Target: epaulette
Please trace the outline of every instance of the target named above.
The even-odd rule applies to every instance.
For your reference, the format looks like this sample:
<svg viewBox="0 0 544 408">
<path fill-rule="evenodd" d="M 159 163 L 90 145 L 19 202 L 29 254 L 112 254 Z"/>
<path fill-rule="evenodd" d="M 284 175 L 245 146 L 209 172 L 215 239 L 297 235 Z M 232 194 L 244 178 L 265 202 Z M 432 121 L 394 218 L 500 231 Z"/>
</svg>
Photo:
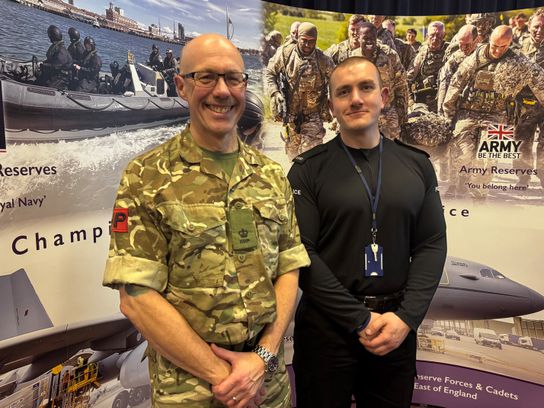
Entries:
<svg viewBox="0 0 544 408">
<path fill-rule="evenodd" d="M 293 163 L 304 164 L 306 160 L 307 160 L 320 154 L 326 151 L 327 151 L 327 146 L 322 144 L 315 147 L 297 156 L 293 159 Z"/>
<path fill-rule="evenodd" d="M 428 158 L 430 158 L 430 155 L 425 151 L 408 144 L 405 143 L 401 141 L 398 138 L 394 140 L 396 144 L 414 151 L 424 155 Z"/>
</svg>

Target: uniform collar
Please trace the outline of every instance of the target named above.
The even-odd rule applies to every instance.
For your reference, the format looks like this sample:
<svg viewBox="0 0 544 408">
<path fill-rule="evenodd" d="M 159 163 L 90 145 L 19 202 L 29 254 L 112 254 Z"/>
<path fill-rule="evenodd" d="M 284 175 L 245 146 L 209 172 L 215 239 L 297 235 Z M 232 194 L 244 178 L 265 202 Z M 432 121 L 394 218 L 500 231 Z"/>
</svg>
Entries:
<svg viewBox="0 0 544 408">
<path fill-rule="evenodd" d="M 195 142 L 190 131 L 190 124 L 179 134 L 179 153 L 183 161 L 193 164 L 200 164 L 202 172 L 212 174 L 222 178 L 220 167 L 208 158 L 204 158 L 201 150 Z M 231 177 L 231 183 L 236 183 L 246 178 L 254 172 L 254 168 L 260 165 L 255 155 L 248 146 L 243 143 L 238 136 L 239 156 L 238 161 Z"/>
</svg>

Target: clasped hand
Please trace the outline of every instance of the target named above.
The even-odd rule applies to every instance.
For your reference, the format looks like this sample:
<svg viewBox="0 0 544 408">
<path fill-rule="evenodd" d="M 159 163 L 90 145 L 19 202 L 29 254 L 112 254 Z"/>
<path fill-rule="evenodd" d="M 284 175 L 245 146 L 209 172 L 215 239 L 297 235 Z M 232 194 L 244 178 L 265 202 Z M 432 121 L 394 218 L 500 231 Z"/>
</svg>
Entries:
<svg viewBox="0 0 544 408">
<path fill-rule="evenodd" d="M 259 406 L 264 399 L 265 393 L 264 383 L 265 371 L 264 361 L 255 353 L 251 352 L 236 352 L 228 350 L 212 344 L 211 349 L 217 356 L 231 364 L 232 370 L 229 376 L 220 383 L 211 387 L 215 398 L 225 405 L 230 408 L 254 408 Z"/>
<path fill-rule="evenodd" d="M 402 343 L 410 331 L 410 327 L 395 314 L 391 312 L 387 312 L 382 314 L 371 312 L 371 320 L 367 326 L 358 333 L 360 343 L 370 352 L 377 355 L 382 356 L 399 347 Z"/>
</svg>

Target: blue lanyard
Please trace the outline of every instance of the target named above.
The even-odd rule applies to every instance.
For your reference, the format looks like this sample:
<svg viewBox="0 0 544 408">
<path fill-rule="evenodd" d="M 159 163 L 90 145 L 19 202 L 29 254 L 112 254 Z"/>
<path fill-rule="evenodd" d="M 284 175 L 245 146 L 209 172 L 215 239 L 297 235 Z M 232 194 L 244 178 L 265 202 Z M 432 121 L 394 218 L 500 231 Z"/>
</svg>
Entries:
<svg viewBox="0 0 544 408">
<path fill-rule="evenodd" d="M 372 243 L 375 244 L 378 229 L 377 228 L 377 221 L 376 216 L 381 189 L 382 175 L 382 164 L 383 142 L 383 138 L 380 134 L 379 155 L 378 174 L 376 188 L 376 196 L 373 195 L 369 186 L 363 174 L 362 170 L 357 164 L 352 155 L 347 148 L 343 141 L 340 139 L 343 148 L 359 176 L 369 197 L 371 205 L 372 213 L 372 228 L 371 226 Z"/>
</svg>

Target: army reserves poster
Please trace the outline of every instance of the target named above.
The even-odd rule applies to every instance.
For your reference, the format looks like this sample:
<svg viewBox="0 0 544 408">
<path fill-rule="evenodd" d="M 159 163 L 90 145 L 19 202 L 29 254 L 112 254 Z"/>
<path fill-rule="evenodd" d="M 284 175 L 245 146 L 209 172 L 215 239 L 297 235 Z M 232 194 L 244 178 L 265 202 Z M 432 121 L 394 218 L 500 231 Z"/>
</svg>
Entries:
<svg viewBox="0 0 544 408">
<path fill-rule="evenodd" d="M 292 22 L 312 21 L 318 28 L 317 46 L 334 60 L 350 53 L 351 15 L 292 8 L 248 0 L 227 5 L 225 1 L 180 2 L 174 10 L 168 1 L 144 1 L 135 6 L 122 1 L 105 6 L 95 1 L 0 1 L 3 41 L 0 47 L 0 75 L 2 108 L 0 138 L 0 250 L 4 258 L 0 271 L 1 314 L 0 323 L 0 407 L 32 407 L 43 405 L 149 406 L 149 387 L 144 353 L 146 342 L 118 312 L 118 293 L 100 286 L 107 254 L 113 202 L 122 170 L 131 158 L 169 139 L 184 127 L 188 109 L 178 97 L 168 95 L 170 70 L 153 65 L 153 45 L 164 62 L 168 48 L 177 57 L 185 42 L 203 32 L 229 33 L 242 52 L 250 80 L 249 87 L 266 117 L 256 133 L 246 139 L 289 170 L 290 162 L 285 146 L 290 143 L 288 129 L 296 130 L 305 120 L 294 107 L 290 120 L 273 116 L 265 68 L 288 38 Z M 544 14 L 534 9 L 465 16 L 379 16 L 363 16 L 383 28 L 369 50 L 386 50 L 379 71 L 395 92 L 382 122 L 382 131 L 428 152 L 436 168 L 448 231 L 448 258 L 438 291 L 418 334 L 418 369 L 413 402 L 441 407 L 539 407 L 544 390 L 544 280 L 539 274 L 544 255 L 537 249 L 544 229 L 541 128 L 544 118 L 542 85 L 544 81 L 538 25 L 544 25 Z M 52 24 L 60 29 L 66 49 L 71 43 L 69 28 L 77 29 L 81 42 L 92 36 L 101 65 L 95 92 L 83 92 L 68 71 L 64 90 L 35 78 L 51 44 L 47 30 Z M 515 41 L 499 51 L 502 63 L 469 63 L 485 52 L 491 32 L 499 25 L 514 25 Z M 330 140 L 335 134 L 334 123 L 320 110 L 319 119 L 308 121 L 310 139 Z M 300 90 L 324 85 L 315 80 L 319 72 L 307 70 Z M 287 358 L 292 359 L 292 332 L 286 334 Z M 476 27 L 476 33 L 461 28 L 468 23 Z"/>
</svg>

